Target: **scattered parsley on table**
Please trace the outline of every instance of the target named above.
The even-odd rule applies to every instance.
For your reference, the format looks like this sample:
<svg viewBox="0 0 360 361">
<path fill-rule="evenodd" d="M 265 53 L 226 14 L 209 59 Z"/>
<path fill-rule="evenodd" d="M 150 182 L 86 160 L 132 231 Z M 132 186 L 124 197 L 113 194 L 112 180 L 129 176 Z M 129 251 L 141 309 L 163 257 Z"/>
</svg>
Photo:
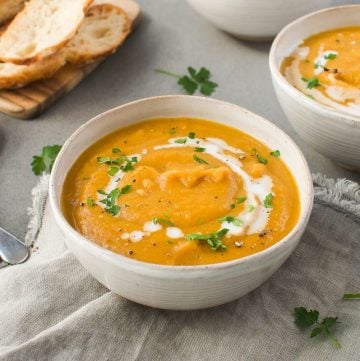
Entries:
<svg viewBox="0 0 360 361">
<path fill-rule="evenodd" d="M 40 155 L 34 155 L 31 164 L 33 173 L 36 175 L 47 174 L 49 174 L 51 171 L 56 158 L 61 149 L 62 145 L 53 145 L 51 146 L 44 146 Z"/>
<path fill-rule="evenodd" d="M 159 73 L 174 77 L 174 78 L 178 79 L 177 83 L 184 89 L 187 94 L 193 95 L 197 91 L 206 96 L 209 96 L 213 94 L 218 86 L 218 84 L 210 80 L 211 74 L 209 70 L 205 67 L 201 67 L 198 71 L 190 65 L 187 69 L 187 74 L 181 75 L 161 69 L 154 70 Z"/>
<path fill-rule="evenodd" d="M 295 321 L 294 321 L 297 326 L 301 328 L 307 328 L 312 327 L 310 334 L 310 338 L 323 334 L 328 338 L 334 347 L 338 349 L 341 348 L 341 344 L 339 342 L 334 336 L 332 330 L 335 325 L 339 323 L 338 317 L 325 317 L 320 322 L 319 317 L 319 311 L 315 310 L 308 310 L 303 307 L 296 307 L 294 310 Z"/>
</svg>

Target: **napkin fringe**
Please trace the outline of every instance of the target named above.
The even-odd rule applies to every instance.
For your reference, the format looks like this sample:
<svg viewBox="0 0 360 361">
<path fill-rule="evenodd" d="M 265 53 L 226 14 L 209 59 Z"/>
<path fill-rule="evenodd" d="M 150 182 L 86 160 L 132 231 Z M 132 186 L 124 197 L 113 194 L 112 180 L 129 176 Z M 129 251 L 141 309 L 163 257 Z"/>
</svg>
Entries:
<svg viewBox="0 0 360 361">
<path fill-rule="evenodd" d="M 339 209 L 352 214 L 360 218 L 360 185 L 357 183 L 344 178 L 336 179 L 328 178 L 326 175 L 319 173 L 312 174 L 314 185 L 314 189 L 315 199 L 322 201 L 334 206 Z"/>
<path fill-rule="evenodd" d="M 42 175 L 38 184 L 33 188 L 31 192 L 32 198 L 32 207 L 29 207 L 27 212 L 29 217 L 28 229 L 25 236 L 25 244 L 29 246 L 33 245 L 36 239 L 41 227 L 45 209 L 46 201 L 48 196 L 48 192 L 49 182 L 50 176 L 46 174 Z"/>
</svg>

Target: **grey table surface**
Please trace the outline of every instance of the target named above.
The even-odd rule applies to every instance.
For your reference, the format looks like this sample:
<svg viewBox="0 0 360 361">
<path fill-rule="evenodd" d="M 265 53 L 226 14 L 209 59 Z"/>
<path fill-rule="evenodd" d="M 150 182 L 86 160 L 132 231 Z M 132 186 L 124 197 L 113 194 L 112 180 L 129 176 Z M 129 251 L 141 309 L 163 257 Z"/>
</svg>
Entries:
<svg viewBox="0 0 360 361">
<path fill-rule="evenodd" d="M 347 171 L 339 167 L 312 149 L 299 138 L 285 117 L 274 94 L 268 66 L 268 54 L 271 43 L 258 44 L 238 40 L 214 28 L 193 11 L 184 0 L 159 0 L 155 1 L 139 0 L 143 10 L 143 17 L 139 26 L 117 53 L 109 58 L 74 90 L 55 104 L 41 116 L 31 121 L 22 121 L 0 114 L 0 225 L 21 239 L 24 238 L 28 222 L 27 209 L 31 204 L 31 189 L 38 183 L 38 178 L 32 174 L 30 165 L 33 155 L 39 153 L 43 145 L 62 144 L 69 137 L 71 133 L 87 120 L 104 111 L 132 100 L 150 96 L 169 94 L 180 94 L 181 90 L 173 79 L 154 72 L 154 68 L 162 68 L 181 73 L 190 65 L 195 67 L 206 66 L 212 71 L 214 79 L 220 86 L 213 97 L 240 105 L 267 118 L 291 136 L 303 151 L 312 171 L 321 172 L 335 178 L 344 177 L 360 182 L 360 174 Z"/>
</svg>

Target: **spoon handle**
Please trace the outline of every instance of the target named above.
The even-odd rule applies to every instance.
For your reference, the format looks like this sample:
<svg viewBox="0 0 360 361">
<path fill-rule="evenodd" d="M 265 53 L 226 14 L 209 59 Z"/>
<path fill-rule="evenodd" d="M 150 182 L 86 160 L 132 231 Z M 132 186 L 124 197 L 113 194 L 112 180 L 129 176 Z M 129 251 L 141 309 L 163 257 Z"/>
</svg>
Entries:
<svg viewBox="0 0 360 361">
<path fill-rule="evenodd" d="M 29 256 L 29 248 L 23 243 L 15 237 L 0 227 L 0 258 L 5 262 L 12 265 L 21 263 L 26 261 Z"/>
</svg>

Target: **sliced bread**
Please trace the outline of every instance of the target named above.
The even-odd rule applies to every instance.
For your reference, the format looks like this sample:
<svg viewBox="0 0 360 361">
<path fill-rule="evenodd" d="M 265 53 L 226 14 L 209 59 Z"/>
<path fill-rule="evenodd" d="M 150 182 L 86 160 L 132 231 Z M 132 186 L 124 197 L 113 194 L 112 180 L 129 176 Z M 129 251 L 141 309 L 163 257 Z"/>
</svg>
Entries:
<svg viewBox="0 0 360 361">
<path fill-rule="evenodd" d="M 64 57 L 56 55 L 47 58 L 36 62 L 29 65 L 18 65 L 10 63 L 0 63 L 0 89 L 4 89 L 17 88 L 23 87 L 32 82 L 42 79 L 48 78 L 54 75 L 61 67 L 65 65 L 66 61 Z"/>
<path fill-rule="evenodd" d="M 25 0 L 0 0 L 0 25 L 7 21 L 11 19 L 19 12 L 23 9 L 25 2 Z"/>
<path fill-rule="evenodd" d="M 30 0 L 25 7 L 15 18 L 10 24 L 0 39 L 0 60 L 4 62 L 10 62 L 16 64 L 28 64 L 35 61 L 43 59 L 57 52 L 69 41 L 73 38 L 83 19 L 86 11 L 92 0 Z"/>
<path fill-rule="evenodd" d="M 68 62 L 79 64 L 89 63 L 105 56 L 115 51 L 117 47 L 121 44 L 128 34 L 130 30 L 130 22 L 126 14 L 120 9 L 112 5 L 103 4 L 91 7 L 88 11 L 84 20 L 74 38 L 59 52 L 49 57 L 32 63 L 28 65 L 18 65 L 10 63 L 0 63 L 0 88 L 5 89 L 22 87 L 32 82 L 51 77 L 62 67 Z"/>
<path fill-rule="evenodd" d="M 92 6 L 87 13 L 85 21 L 81 25 L 78 33 L 68 44 L 64 49 L 67 61 L 73 64 L 86 64 L 114 53 L 126 38 L 130 32 L 131 26 L 131 22 L 125 12 L 121 9 L 115 6 L 103 3 L 105 4 Z"/>
</svg>

